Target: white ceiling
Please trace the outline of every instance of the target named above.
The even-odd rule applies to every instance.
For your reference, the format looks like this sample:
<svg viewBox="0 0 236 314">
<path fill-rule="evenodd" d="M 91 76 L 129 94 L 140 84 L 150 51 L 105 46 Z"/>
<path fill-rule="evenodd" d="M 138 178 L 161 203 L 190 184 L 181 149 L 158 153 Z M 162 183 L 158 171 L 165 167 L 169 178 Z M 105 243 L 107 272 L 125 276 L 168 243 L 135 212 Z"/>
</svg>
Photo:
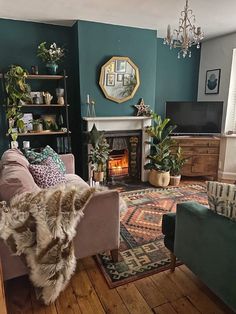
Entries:
<svg viewBox="0 0 236 314">
<path fill-rule="evenodd" d="M 72 26 L 75 20 L 86 20 L 121 25 L 152 29 L 158 30 L 158 37 L 164 37 L 166 33 L 166 28 L 168 24 L 175 28 L 178 24 L 178 20 L 180 13 L 184 6 L 185 0 L 94 0 L 4 0 L 0 0 L 0 17 L 19 20 L 32 21 Z M 193 12 L 196 16 L 196 24 L 202 27 L 207 39 L 228 33 L 236 31 L 236 0 L 189 0 Z"/>
</svg>

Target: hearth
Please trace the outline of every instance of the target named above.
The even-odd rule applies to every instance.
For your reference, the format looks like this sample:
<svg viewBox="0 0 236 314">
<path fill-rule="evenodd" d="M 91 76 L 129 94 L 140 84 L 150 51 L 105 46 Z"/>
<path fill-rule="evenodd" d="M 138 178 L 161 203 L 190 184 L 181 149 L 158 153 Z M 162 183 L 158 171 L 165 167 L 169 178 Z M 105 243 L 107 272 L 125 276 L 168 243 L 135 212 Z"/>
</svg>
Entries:
<svg viewBox="0 0 236 314">
<path fill-rule="evenodd" d="M 112 174 L 116 173 L 118 178 L 119 171 L 122 175 L 132 178 L 141 178 L 141 181 L 147 181 L 148 174 L 146 170 L 144 170 L 144 165 L 146 162 L 146 158 L 150 151 L 150 145 L 146 142 L 150 140 L 150 139 L 145 130 L 146 127 L 151 125 L 151 117 L 122 116 L 111 117 L 84 117 L 84 131 L 90 131 L 95 123 L 98 130 L 105 131 L 106 137 L 117 138 L 122 138 L 122 140 L 115 141 L 117 145 L 119 141 L 124 143 L 125 140 L 127 146 L 121 147 L 112 147 L 112 151 L 111 157 L 113 160 L 122 159 L 121 164 L 123 163 L 125 158 L 127 158 L 127 154 L 126 150 L 128 150 L 128 171 L 124 165 L 121 171 L 122 165 L 117 164 L 117 169 L 113 169 Z M 90 148 L 87 146 L 88 153 Z"/>
<path fill-rule="evenodd" d="M 107 180 L 110 181 L 118 180 L 127 178 L 135 180 L 140 180 L 141 176 L 141 166 L 142 146 L 141 148 L 142 136 L 141 131 L 133 130 L 135 131 L 121 131 L 105 132 L 105 136 L 110 146 L 111 151 L 107 165 Z"/>
</svg>

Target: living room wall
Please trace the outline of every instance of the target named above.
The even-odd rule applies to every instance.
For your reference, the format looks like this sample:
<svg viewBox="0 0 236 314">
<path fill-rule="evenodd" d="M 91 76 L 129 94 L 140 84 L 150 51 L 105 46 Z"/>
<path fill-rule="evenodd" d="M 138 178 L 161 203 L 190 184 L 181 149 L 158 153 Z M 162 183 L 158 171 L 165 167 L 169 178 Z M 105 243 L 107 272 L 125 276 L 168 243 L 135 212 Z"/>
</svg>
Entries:
<svg viewBox="0 0 236 314">
<path fill-rule="evenodd" d="M 32 65 L 38 65 L 40 73 L 45 73 L 45 67 L 36 56 L 37 52 L 37 47 L 41 42 L 46 41 L 50 43 L 54 42 L 65 47 L 67 51 L 67 55 L 64 61 L 60 66 L 61 70 L 65 68 L 69 76 L 68 89 L 69 98 L 72 104 L 75 97 L 75 93 L 74 88 L 72 88 L 74 80 L 73 59 L 73 28 L 37 23 L 0 19 L 0 36 L 1 40 L 0 59 L 0 72 L 7 71 L 8 67 L 12 64 L 20 65 L 29 71 Z M 0 157 L 8 146 L 8 141 L 5 135 L 6 131 L 6 122 L 3 104 L 3 98 L 2 89 L 0 89 L 0 99 L 1 103 L 0 110 Z"/>
<path fill-rule="evenodd" d="M 145 101 L 153 110 L 155 103 L 155 91 L 156 69 L 156 31 L 119 26 L 100 23 L 82 21 L 78 21 L 78 43 L 80 83 L 80 90 L 81 100 L 80 98 L 82 116 L 86 116 L 86 94 L 90 94 L 92 99 L 96 100 L 96 114 L 99 116 L 118 116 L 133 115 L 135 111 L 132 105 L 136 105 L 141 96 Z M 133 99 L 121 104 L 118 104 L 105 98 L 98 84 L 101 66 L 113 56 L 127 56 L 139 67 L 141 84 Z"/>
<path fill-rule="evenodd" d="M 191 48 L 192 55 L 190 59 L 189 57 L 178 59 L 177 57 L 177 53 L 176 49 L 170 50 L 168 46 L 163 45 L 163 39 L 157 38 L 157 55 L 156 90 L 156 96 L 155 100 L 157 113 L 164 115 L 165 113 L 165 101 L 193 101 L 197 100 L 198 84 L 198 77 L 200 57 L 200 49 L 197 49 L 196 46 Z"/>
<path fill-rule="evenodd" d="M 192 58 L 178 59 L 176 50 L 171 50 L 167 47 L 163 45 L 163 39 L 157 38 L 156 31 L 144 29 L 112 25 L 107 24 L 83 21 L 78 21 L 78 28 L 80 88 L 81 100 L 80 98 L 82 116 L 86 115 L 86 94 L 90 94 L 92 98 L 96 100 L 96 114 L 99 116 L 112 116 L 133 115 L 135 111 L 132 105 L 136 104 L 140 98 L 144 98 L 145 103 L 149 105 L 155 111 L 163 115 L 166 101 L 177 100 L 192 101 L 197 99 L 198 77 L 198 73 L 200 57 L 200 49 L 192 48 Z M 120 56 L 128 56 L 139 68 L 140 72 L 141 84 L 134 98 L 122 104 L 118 104 L 106 99 L 103 94 L 98 84 L 100 71 L 101 66 L 112 57 L 117 55 Z"/>
</svg>

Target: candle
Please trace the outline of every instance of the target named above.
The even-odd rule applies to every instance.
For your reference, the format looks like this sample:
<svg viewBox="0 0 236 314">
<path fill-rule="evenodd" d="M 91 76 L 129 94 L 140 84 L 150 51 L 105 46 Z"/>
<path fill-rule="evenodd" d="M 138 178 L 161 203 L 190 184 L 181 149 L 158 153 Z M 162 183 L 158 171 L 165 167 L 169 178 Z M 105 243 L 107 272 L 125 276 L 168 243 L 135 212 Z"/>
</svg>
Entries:
<svg viewBox="0 0 236 314">
<path fill-rule="evenodd" d="M 90 101 L 90 97 L 88 93 L 87 95 L 87 102 L 89 105 Z"/>
</svg>

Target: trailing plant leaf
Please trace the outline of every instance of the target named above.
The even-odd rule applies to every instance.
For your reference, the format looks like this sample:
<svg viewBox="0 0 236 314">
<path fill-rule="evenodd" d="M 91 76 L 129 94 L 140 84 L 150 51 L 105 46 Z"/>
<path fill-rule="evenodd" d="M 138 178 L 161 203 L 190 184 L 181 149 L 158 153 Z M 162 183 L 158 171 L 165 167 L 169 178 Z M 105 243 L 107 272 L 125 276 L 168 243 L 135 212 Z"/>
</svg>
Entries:
<svg viewBox="0 0 236 314">
<path fill-rule="evenodd" d="M 30 100 L 30 86 L 26 83 L 27 71 L 21 67 L 16 65 L 12 65 L 9 70 L 5 75 L 6 81 L 5 88 L 6 86 L 7 100 L 7 109 L 6 116 L 10 121 L 11 126 L 9 126 L 8 132 L 14 142 L 18 138 L 18 133 L 15 128 L 19 127 L 18 128 L 22 129 L 24 127 L 24 123 L 22 119 L 23 115 L 21 111 L 22 103 L 26 102 Z"/>
</svg>

